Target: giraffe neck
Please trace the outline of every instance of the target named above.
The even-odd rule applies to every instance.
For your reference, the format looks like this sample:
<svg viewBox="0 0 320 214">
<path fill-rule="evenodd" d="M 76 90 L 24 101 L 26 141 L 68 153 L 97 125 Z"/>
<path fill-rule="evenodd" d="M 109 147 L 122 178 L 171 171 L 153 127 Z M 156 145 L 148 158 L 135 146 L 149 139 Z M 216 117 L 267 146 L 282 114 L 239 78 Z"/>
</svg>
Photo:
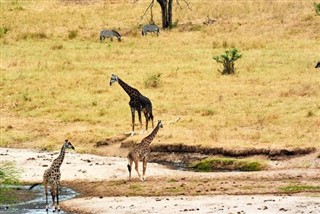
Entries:
<svg viewBox="0 0 320 214">
<path fill-rule="evenodd" d="M 130 86 L 119 78 L 118 77 L 118 82 L 119 84 L 125 91 L 129 96 L 129 97 L 133 96 L 136 92 L 137 90 Z"/>
<path fill-rule="evenodd" d="M 156 135 L 160 128 L 158 124 L 153 131 L 146 137 L 147 143 L 150 144 Z"/>
<path fill-rule="evenodd" d="M 59 169 L 64 159 L 65 155 L 65 146 L 63 145 L 61 149 L 61 151 L 59 155 L 54 161 L 54 165 L 59 167 Z"/>
</svg>

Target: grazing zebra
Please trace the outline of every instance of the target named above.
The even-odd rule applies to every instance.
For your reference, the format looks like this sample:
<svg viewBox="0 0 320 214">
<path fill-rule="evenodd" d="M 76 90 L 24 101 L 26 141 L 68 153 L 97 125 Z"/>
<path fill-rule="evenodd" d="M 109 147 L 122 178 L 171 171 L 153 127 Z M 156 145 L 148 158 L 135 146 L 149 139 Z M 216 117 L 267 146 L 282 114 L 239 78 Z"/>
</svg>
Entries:
<svg viewBox="0 0 320 214">
<path fill-rule="evenodd" d="M 320 62 L 319 60 L 315 67 L 316 68 L 320 68 Z"/>
<path fill-rule="evenodd" d="M 148 32 L 152 32 L 157 34 L 158 37 L 159 35 L 159 30 L 158 26 L 153 24 L 151 24 L 143 26 L 142 31 L 142 36 L 148 35 L 147 34 Z"/>
<path fill-rule="evenodd" d="M 120 41 L 121 43 L 121 36 L 117 31 L 111 30 L 102 30 L 100 33 L 100 42 L 104 42 L 102 41 L 106 38 L 110 38 L 111 41 L 113 41 L 113 37 L 117 37 L 119 43 Z"/>
</svg>

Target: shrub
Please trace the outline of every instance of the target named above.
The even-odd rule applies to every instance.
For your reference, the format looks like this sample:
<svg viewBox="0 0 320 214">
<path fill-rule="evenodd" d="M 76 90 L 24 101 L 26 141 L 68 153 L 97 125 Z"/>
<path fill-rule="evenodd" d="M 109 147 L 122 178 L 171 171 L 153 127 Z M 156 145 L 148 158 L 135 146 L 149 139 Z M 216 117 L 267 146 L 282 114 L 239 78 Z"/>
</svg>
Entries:
<svg viewBox="0 0 320 214">
<path fill-rule="evenodd" d="M 144 82 L 144 86 L 147 88 L 155 88 L 159 86 L 160 82 L 161 73 L 156 73 L 154 74 L 147 74 L 149 75 L 145 78 Z"/>
<path fill-rule="evenodd" d="M 8 32 L 8 28 L 6 27 L 0 27 L 0 38 L 3 38 L 6 33 Z"/>
<path fill-rule="evenodd" d="M 216 62 L 224 64 L 223 65 L 223 71 L 221 71 L 219 72 L 223 75 L 228 75 L 232 74 L 232 76 L 235 72 L 234 64 L 236 60 L 242 57 L 242 55 L 238 53 L 238 51 L 235 47 L 234 49 L 228 50 L 225 51 L 225 53 L 219 56 L 212 57 Z"/>
<path fill-rule="evenodd" d="M 314 6 L 315 10 L 318 15 L 320 15 L 320 3 L 315 3 Z"/>
<path fill-rule="evenodd" d="M 73 30 L 69 31 L 68 39 L 69 37 L 69 39 L 73 39 L 77 37 L 78 33 L 78 31 L 76 30 Z"/>
</svg>

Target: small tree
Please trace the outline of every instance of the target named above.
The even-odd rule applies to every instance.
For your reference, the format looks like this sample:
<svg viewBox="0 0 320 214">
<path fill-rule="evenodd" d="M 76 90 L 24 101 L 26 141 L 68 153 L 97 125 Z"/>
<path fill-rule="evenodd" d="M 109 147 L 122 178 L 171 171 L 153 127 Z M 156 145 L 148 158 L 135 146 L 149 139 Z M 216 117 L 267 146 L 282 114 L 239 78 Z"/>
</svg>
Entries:
<svg viewBox="0 0 320 214">
<path fill-rule="evenodd" d="M 217 62 L 223 64 L 223 71 L 221 71 L 219 72 L 223 75 L 233 75 L 235 72 L 234 63 L 237 59 L 241 58 L 242 55 L 238 53 L 238 51 L 235 47 L 234 49 L 228 50 L 225 51 L 225 53 L 219 56 L 216 56 L 212 58 Z"/>
</svg>

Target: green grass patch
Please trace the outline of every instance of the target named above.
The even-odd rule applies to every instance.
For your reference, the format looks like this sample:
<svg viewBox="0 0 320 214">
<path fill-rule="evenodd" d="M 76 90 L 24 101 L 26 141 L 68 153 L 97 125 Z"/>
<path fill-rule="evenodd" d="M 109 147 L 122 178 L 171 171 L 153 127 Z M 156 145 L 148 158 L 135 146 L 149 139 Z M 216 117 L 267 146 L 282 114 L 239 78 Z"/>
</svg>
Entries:
<svg viewBox="0 0 320 214">
<path fill-rule="evenodd" d="M 142 186 L 137 184 L 133 184 L 129 186 L 130 191 L 131 190 L 138 191 L 142 190 Z"/>
<path fill-rule="evenodd" d="M 260 161 L 256 160 L 241 160 L 230 158 L 207 158 L 205 159 L 195 163 L 191 164 L 190 167 L 199 172 L 223 171 L 225 170 L 230 171 L 259 171 L 263 170 L 266 166 L 265 164 Z"/>
<path fill-rule="evenodd" d="M 320 186 L 304 185 L 289 185 L 287 186 L 281 187 L 280 190 L 288 193 L 297 192 L 314 191 L 320 191 Z"/>
<path fill-rule="evenodd" d="M 18 184 L 18 180 L 19 172 L 15 167 L 13 163 L 9 162 L 0 162 L 0 204 L 7 204 L 14 203 L 16 202 L 16 198 L 14 195 L 13 190 L 7 187 L 6 185 L 14 184 Z"/>
</svg>

